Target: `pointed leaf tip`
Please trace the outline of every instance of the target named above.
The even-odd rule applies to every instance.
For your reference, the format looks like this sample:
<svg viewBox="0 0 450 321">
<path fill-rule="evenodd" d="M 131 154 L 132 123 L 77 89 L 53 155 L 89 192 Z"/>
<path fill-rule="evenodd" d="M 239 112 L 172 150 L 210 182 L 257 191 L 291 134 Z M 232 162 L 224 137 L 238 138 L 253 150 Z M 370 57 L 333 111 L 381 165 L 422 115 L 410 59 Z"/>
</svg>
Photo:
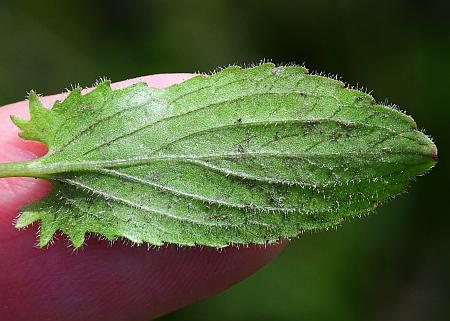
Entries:
<svg viewBox="0 0 450 321">
<path fill-rule="evenodd" d="M 436 163 L 439 159 L 437 146 L 435 144 L 432 149 L 432 158 Z"/>
<path fill-rule="evenodd" d="M 41 214 L 35 211 L 28 211 L 24 210 L 17 219 L 15 223 L 15 227 L 19 229 L 24 228 L 28 226 L 41 219 Z"/>
<path fill-rule="evenodd" d="M 44 106 L 41 102 L 38 96 L 35 91 L 31 90 L 29 94 L 29 106 L 30 114 L 32 118 L 38 115 L 44 110 L 46 110 Z"/>
<path fill-rule="evenodd" d="M 10 118 L 14 125 L 15 124 L 19 129 L 24 130 L 24 129 L 29 122 L 29 121 L 19 117 L 15 115 L 11 115 Z"/>
<path fill-rule="evenodd" d="M 82 95 L 81 91 L 81 87 L 77 87 L 70 91 L 68 96 L 67 97 L 65 101 L 69 101 L 74 100 L 81 96 Z"/>
<path fill-rule="evenodd" d="M 95 91 L 102 91 L 100 90 L 110 91 L 112 90 L 111 85 L 111 80 L 107 79 L 101 79 L 98 83 L 98 84 L 94 90 Z"/>
<path fill-rule="evenodd" d="M 83 233 L 74 233 L 68 235 L 71 242 L 75 249 L 77 249 L 81 247 L 84 244 L 85 240 L 85 234 Z"/>
</svg>

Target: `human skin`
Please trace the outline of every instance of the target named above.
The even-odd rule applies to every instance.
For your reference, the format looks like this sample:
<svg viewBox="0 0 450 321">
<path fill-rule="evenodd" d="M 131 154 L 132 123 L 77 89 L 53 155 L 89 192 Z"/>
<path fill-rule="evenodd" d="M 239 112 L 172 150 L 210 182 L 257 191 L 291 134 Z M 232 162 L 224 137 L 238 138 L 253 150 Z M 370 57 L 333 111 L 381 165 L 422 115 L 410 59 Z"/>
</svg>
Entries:
<svg viewBox="0 0 450 321">
<path fill-rule="evenodd" d="M 257 271 L 281 251 L 283 243 L 267 246 L 230 247 L 219 250 L 211 248 L 181 248 L 173 245 L 149 249 L 145 246 L 133 246 L 117 240 L 113 245 L 90 236 L 82 250 L 73 251 L 66 237 L 60 235 L 55 238 L 54 244 L 44 249 L 36 247 L 38 224 L 20 231 L 13 226 L 13 222 L 22 206 L 45 196 L 51 189 L 51 184 L 47 181 L 31 178 L 0 178 L 0 321 L 29 321 L 33 320 L 60 321 L 146 321 L 217 293 Z M 47 150 L 43 144 L 24 140 L 17 136 L 19 129 L 11 123 L 10 114 L 28 118 L 28 103 L 23 101 L 0 108 L 0 162 L 8 162 L 28 160 L 43 156 Z M 144 77 L 113 84 L 113 88 L 120 88 L 143 80 L 151 86 L 162 88 L 191 78 L 192 74 L 163 74 Z M 50 107 L 57 100 L 64 99 L 65 93 L 41 98 L 45 106 Z"/>
</svg>

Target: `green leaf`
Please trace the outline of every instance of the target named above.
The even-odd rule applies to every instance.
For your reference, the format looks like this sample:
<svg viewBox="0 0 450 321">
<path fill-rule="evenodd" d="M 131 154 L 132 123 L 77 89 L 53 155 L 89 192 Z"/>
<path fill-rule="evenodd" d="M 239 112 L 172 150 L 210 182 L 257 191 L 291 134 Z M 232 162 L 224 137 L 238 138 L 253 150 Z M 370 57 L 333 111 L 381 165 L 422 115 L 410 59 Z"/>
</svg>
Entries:
<svg viewBox="0 0 450 321">
<path fill-rule="evenodd" d="M 310 75 L 303 67 L 264 64 L 251 68 L 230 67 L 208 77 L 200 76 L 165 89 L 154 89 L 140 83 L 121 90 L 112 90 L 108 82 L 103 83 L 90 93 L 83 95 L 76 89 L 64 101 L 56 103 L 52 109 L 45 109 L 33 92 L 30 96 L 31 121 L 12 118 L 22 131 L 21 137 L 42 142 L 48 145 L 50 151 L 44 157 L 29 162 L 1 164 L 0 177 L 15 176 L 30 176 L 48 179 L 54 184 L 49 196 L 22 209 L 16 227 L 21 228 L 40 220 L 40 245 L 45 246 L 59 229 L 68 236 L 75 247 L 82 246 L 86 233 L 96 233 L 110 240 L 122 237 L 137 243 L 221 246 L 239 244 L 274 242 L 283 237 L 294 237 L 303 231 L 327 228 L 339 224 L 347 218 L 368 214 L 384 201 L 405 190 L 412 178 L 433 166 L 437 159 L 437 149 L 430 139 L 418 129 L 413 119 L 392 108 L 376 104 L 370 95 L 345 87 L 342 82 L 317 75 Z"/>
</svg>

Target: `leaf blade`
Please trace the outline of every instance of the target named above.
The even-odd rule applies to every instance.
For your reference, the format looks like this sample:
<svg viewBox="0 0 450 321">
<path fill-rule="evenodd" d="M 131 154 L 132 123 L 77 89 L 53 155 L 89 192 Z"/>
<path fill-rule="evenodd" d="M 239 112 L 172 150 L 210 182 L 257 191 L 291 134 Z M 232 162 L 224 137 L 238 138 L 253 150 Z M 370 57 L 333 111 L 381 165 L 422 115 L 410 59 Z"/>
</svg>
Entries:
<svg viewBox="0 0 450 321">
<path fill-rule="evenodd" d="M 377 105 L 371 96 L 345 87 L 342 82 L 319 76 L 310 75 L 302 67 L 275 67 L 269 63 L 250 69 L 229 68 L 209 77 L 196 77 L 184 83 L 161 90 L 149 88 L 141 84 L 113 92 L 106 82 L 85 96 L 77 90 L 51 110 L 35 108 L 30 122 L 14 121 L 23 130 L 22 137 L 43 141 L 49 145 L 49 153 L 34 163 L 54 184 L 54 192 L 47 199 L 25 208 L 18 222 L 18 228 L 41 219 L 41 247 L 48 242 L 58 228 L 70 237 L 75 247 L 82 246 L 86 232 L 97 233 L 109 239 L 124 237 L 138 243 L 223 246 L 233 243 L 243 244 L 273 242 L 282 237 L 292 237 L 305 230 L 324 228 L 338 224 L 346 218 L 372 211 L 376 206 L 404 190 L 411 178 L 434 165 L 435 146 L 427 136 L 420 132 L 412 118 L 388 107 Z M 34 97 L 31 104 L 38 106 Z"/>
</svg>

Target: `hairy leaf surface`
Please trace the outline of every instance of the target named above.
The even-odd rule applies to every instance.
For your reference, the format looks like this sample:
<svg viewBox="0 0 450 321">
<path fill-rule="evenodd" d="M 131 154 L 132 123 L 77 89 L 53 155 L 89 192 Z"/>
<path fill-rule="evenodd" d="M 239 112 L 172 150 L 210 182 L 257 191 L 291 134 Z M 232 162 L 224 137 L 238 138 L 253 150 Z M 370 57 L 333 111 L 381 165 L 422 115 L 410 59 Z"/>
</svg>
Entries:
<svg viewBox="0 0 450 321">
<path fill-rule="evenodd" d="M 49 146 L 48 155 L 33 161 L 0 165 L 0 176 L 30 176 L 48 179 L 54 184 L 49 196 L 24 208 L 16 225 L 21 228 L 40 220 L 40 245 L 45 246 L 59 229 L 68 236 L 75 247 L 82 246 L 86 233 L 96 233 L 110 239 L 122 237 L 137 243 L 221 246 L 239 244 L 274 242 L 282 237 L 293 237 L 306 230 L 323 229 L 340 223 L 347 218 L 357 216 L 373 211 L 379 204 L 404 190 L 412 178 L 433 166 L 437 158 L 437 149 L 428 137 L 418 130 L 413 119 L 392 108 L 376 104 L 372 97 L 359 91 L 346 88 L 342 82 L 324 77 L 308 74 L 306 69 L 294 66 L 276 67 L 270 63 L 251 68 L 230 67 L 209 77 L 199 76 L 165 89 L 154 89 L 140 83 L 121 90 L 112 90 L 108 82 L 101 83 L 96 89 L 84 95 L 76 89 L 62 102 L 56 103 L 52 109 L 45 109 L 35 94 L 30 95 L 31 120 L 12 119 L 22 129 L 21 138 L 43 142 Z"/>
</svg>

